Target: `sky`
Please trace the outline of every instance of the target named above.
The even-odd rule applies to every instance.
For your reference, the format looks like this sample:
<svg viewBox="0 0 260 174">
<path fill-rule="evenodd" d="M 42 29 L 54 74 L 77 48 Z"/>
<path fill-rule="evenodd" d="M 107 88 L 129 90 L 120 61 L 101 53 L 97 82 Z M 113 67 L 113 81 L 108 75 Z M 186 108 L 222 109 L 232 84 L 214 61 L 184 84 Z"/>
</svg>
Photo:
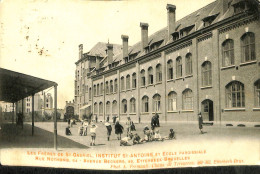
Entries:
<svg viewBox="0 0 260 174">
<path fill-rule="evenodd" d="M 106 42 L 122 44 L 121 35 L 129 35 L 129 45 L 133 45 L 141 40 L 141 35 L 140 22 L 145 22 L 149 24 L 149 35 L 167 26 L 167 12 L 166 7 L 167 3 L 176 5 L 176 20 L 180 19 L 214 1 L 214 0 L 141 0 L 115 1 L 99 1 L 75 0 L 0 0 L 0 67 L 18 72 L 53 81 L 58 82 L 58 108 L 65 108 L 65 101 L 72 101 L 74 98 L 74 85 L 75 71 L 76 67 L 75 63 L 78 59 L 78 45 L 83 43 L 83 51 L 87 52 L 98 42 Z M 53 89 L 49 89 L 45 91 L 53 93 Z"/>
</svg>

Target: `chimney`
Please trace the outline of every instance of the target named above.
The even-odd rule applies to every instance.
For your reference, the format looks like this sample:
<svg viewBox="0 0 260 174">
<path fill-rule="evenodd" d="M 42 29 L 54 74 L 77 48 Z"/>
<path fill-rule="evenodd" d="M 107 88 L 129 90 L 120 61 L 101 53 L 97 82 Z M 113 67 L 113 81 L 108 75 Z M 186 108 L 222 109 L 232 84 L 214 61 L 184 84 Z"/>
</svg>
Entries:
<svg viewBox="0 0 260 174">
<path fill-rule="evenodd" d="M 100 60 L 99 55 L 96 55 L 96 70 L 98 70 L 100 65 Z"/>
<path fill-rule="evenodd" d="M 126 35 L 121 35 L 122 40 L 123 54 L 123 58 L 128 57 L 128 38 L 130 38 Z"/>
<path fill-rule="evenodd" d="M 113 61 L 113 45 L 108 43 L 107 46 L 107 58 L 108 64 L 111 64 Z"/>
<path fill-rule="evenodd" d="M 148 27 L 149 27 L 148 23 L 140 23 L 141 31 L 141 39 L 142 51 L 146 50 L 144 48 L 148 46 Z"/>
<path fill-rule="evenodd" d="M 83 54 L 83 44 L 80 44 L 79 47 L 79 59 L 81 59 Z"/>
<path fill-rule="evenodd" d="M 229 0 L 218 0 L 221 2 L 218 2 L 222 5 L 220 6 L 221 10 L 220 8 L 220 14 L 221 16 L 225 14 L 225 13 L 228 9 Z"/>
<path fill-rule="evenodd" d="M 167 17 L 168 27 L 167 25 L 168 31 L 168 41 L 170 40 L 171 36 L 172 33 L 175 32 L 176 26 L 176 13 L 175 15 L 176 6 L 171 4 L 167 4 L 166 8 L 167 10 Z"/>
</svg>

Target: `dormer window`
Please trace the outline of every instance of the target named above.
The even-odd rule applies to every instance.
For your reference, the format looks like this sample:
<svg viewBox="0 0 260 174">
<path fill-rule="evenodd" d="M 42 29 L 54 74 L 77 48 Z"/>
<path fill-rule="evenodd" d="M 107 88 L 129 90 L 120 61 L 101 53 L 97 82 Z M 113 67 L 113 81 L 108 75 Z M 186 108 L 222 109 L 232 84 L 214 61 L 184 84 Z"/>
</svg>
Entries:
<svg viewBox="0 0 260 174">
<path fill-rule="evenodd" d="M 173 41 L 175 41 L 179 39 L 179 32 L 175 32 L 171 35 L 173 36 Z"/>
<path fill-rule="evenodd" d="M 237 0 L 232 3 L 232 4 L 234 8 L 234 14 L 237 14 L 245 11 L 246 9 L 246 2 L 242 0 Z"/>
<path fill-rule="evenodd" d="M 180 30 L 180 36 L 183 37 L 187 36 L 194 27 L 196 25 L 190 25 L 192 26 L 188 26 Z"/>
<path fill-rule="evenodd" d="M 219 14 L 215 14 L 215 15 L 208 16 L 203 19 L 202 19 L 204 23 L 204 27 L 206 27 L 210 25 L 216 18 L 218 15 Z"/>
</svg>

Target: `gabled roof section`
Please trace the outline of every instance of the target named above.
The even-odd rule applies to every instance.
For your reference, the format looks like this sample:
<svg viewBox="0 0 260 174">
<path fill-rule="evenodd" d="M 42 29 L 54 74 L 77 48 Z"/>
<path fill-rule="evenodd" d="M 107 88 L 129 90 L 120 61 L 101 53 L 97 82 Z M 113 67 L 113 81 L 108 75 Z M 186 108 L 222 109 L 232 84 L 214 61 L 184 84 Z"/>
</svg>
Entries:
<svg viewBox="0 0 260 174">
<path fill-rule="evenodd" d="M 98 42 L 88 53 L 87 55 L 94 56 L 99 55 L 101 57 L 106 57 L 107 43 L 102 42 Z M 118 44 L 112 44 L 113 46 L 113 51 L 114 55 L 116 55 L 120 53 L 122 48 L 122 46 Z"/>
</svg>

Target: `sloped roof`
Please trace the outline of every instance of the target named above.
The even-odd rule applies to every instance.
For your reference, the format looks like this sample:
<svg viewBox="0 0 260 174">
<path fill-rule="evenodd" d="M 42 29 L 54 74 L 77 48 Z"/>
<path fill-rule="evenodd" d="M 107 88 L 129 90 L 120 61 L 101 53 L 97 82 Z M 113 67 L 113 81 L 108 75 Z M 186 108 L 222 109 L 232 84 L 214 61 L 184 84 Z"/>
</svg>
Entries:
<svg viewBox="0 0 260 174">
<path fill-rule="evenodd" d="M 232 10 L 228 9 L 224 14 L 221 14 L 222 5 L 220 0 L 217 0 L 213 2 L 192 13 L 177 21 L 176 22 L 176 27 L 175 32 L 179 32 L 183 29 L 192 26 L 194 26 L 190 32 L 188 33 L 190 34 L 194 32 L 203 28 L 204 28 L 204 24 L 203 19 L 207 18 L 208 17 L 215 17 L 211 24 L 217 23 L 218 22 L 224 19 L 231 17 L 233 14 Z M 148 37 L 148 41 L 149 45 L 151 45 L 155 43 L 160 41 L 164 41 L 167 37 L 168 31 L 167 26 L 154 33 Z M 141 41 L 139 41 L 131 47 L 130 46 L 128 51 L 129 55 L 137 54 L 136 58 L 141 56 L 145 54 L 145 53 L 140 50 L 142 50 L 141 45 Z M 123 63 L 122 59 L 123 59 L 121 47 L 118 44 L 119 49 L 117 55 L 114 51 L 114 59 L 113 57 L 114 62 L 117 61 L 121 61 L 121 65 Z M 246 0 L 256 3 L 255 1 L 259 2 L 259 0 Z M 238 1 L 240 0 L 228 0 L 231 2 Z M 166 45 L 167 44 L 171 42 L 173 42 L 172 38 Z M 103 56 L 106 52 L 102 52 Z M 161 44 L 160 47 L 161 47 L 165 44 Z M 95 47 L 100 45 L 97 45 L 101 43 L 98 43 Z M 99 46 L 102 47 L 103 49 L 103 46 Z M 114 49 L 115 51 L 115 46 Z"/>
<path fill-rule="evenodd" d="M 20 100 L 44 90 L 50 87 L 57 85 L 57 83 L 28 75 L 1 68 L 0 69 L 0 101 L 11 102 L 16 102 Z"/>
<path fill-rule="evenodd" d="M 99 42 L 86 54 L 92 56 L 100 55 L 100 57 L 106 57 L 106 55 L 107 43 L 101 42 Z M 118 44 L 112 44 L 113 46 L 113 51 L 114 55 L 116 55 L 120 53 L 122 48 L 122 46 Z"/>
</svg>

